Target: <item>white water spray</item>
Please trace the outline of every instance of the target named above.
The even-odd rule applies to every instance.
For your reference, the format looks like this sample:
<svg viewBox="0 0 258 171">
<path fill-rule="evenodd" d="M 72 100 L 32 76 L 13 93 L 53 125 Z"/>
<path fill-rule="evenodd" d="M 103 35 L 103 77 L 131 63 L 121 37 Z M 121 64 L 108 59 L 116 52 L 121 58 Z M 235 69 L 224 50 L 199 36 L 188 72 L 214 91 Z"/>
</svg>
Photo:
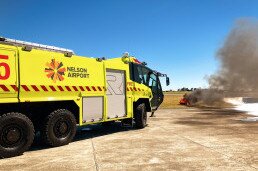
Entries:
<svg viewBox="0 0 258 171">
<path fill-rule="evenodd" d="M 230 103 L 234 105 L 234 109 L 240 111 L 246 112 L 246 113 L 251 115 L 258 116 L 258 103 L 247 103 L 243 102 L 243 98 L 241 97 L 237 97 L 235 98 L 225 98 L 224 101 L 228 103 Z"/>
</svg>

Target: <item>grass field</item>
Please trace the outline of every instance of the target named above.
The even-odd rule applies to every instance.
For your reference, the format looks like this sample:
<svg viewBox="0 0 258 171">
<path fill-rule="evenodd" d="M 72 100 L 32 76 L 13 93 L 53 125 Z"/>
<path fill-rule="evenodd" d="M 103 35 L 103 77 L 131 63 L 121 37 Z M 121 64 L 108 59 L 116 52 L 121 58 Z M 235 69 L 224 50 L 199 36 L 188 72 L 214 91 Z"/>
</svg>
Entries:
<svg viewBox="0 0 258 171">
<path fill-rule="evenodd" d="M 164 100 L 160 107 L 161 108 L 167 109 L 168 108 L 176 109 L 181 108 L 188 108 L 188 106 L 182 105 L 179 104 L 180 99 L 182 98 L 185 93 L 190 93 L 192 92 L 187 92 L 183 91 L 181 92 L 164 92 Z M 194 103 L 194 107 L 203 108 L 211 108 L 209 107 L 218 108 L 228 108 L 233 107 L 233 105 L 225 102 L 226 101 L 219 101 L 215 102 L 212 104 L 206 104 L 201 101 L 195 104 Z"/>
<path fill-rule="evenodd" d="M 180 106 L 179 101 L 183 96 L 186 92 L 164 92 L 164 100 L 160 107 L 161 108 L 187 108 L 187 106 L 181 105 Z"/>
</svg>

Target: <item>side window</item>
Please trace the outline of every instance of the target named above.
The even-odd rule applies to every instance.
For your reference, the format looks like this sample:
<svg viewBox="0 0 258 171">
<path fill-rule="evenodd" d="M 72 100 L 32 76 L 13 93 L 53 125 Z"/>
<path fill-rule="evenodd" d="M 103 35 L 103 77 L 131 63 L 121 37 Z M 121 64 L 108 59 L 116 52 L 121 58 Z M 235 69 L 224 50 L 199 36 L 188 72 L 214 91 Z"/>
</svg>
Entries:
<svg viewBox="0 0 258 171">
<path fill-rule="evenodd" d="M 130 78 L 131 80 L 139 83 L 141 79 L 140 78 L 139 70 L 138 69 L 136 65 L 132 63 L 129 64 L 130 70 Z"/>
<path fill-rule="evenodd" d="M 136 68 L 137 72 L 134 73 L 138 76 L 138 80 L 136 82 L 140 83 L 144 83 L 144 78 L 142 70 L 142 67 L 140 66 L 136 66 Z"/>
<path fill-rule="evenodd" d="M 143 78 L 142 76 L 143 80 L 143 84 L 147 85 L 148 87 L 148 79 L 150 72 L 150 70 L 144 67 L 142 67 L 142 74 Z"/>
<path fill-rule="evenodd" d="M 144 75 L 143 77 L 142 67 L 139 65 L 135 65 L 137 64 L 130 63 L 130 78 L 131 80 L 136 82 L 139 83 L 144 83 Z"/>
</svg>

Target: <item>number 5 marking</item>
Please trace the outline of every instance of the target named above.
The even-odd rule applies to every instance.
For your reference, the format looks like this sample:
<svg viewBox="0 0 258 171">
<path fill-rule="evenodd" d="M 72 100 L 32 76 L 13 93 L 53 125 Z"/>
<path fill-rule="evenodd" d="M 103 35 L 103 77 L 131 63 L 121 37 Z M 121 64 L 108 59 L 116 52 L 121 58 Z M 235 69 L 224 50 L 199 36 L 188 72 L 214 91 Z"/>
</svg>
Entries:
<svg viewBox="0 0 258 171">
<path fill-rule="evenodd" d="M 10 76 L 10 68 L 8 64 L 4 62 L 1 62 L 0 64 L 0 68 L 3 67 L 4 67 L 5 71 L 5 73 L 3 76 L 1 72 L 0 73 L 0 80 L 5 80 L 9 78 Z M 8 56 L 6 55 L 0 55 L 0 59 L 8 60 Z"/>
</svg>

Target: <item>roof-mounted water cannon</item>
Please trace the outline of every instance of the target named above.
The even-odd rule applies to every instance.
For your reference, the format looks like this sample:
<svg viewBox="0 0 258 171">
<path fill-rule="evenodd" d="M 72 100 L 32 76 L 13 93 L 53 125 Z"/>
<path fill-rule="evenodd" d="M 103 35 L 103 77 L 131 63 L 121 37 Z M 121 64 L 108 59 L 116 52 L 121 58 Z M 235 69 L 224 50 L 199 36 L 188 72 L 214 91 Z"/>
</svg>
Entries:
<svg viewBox="0 0 258 171">
<path fill-rule="evenodd" d="M 130 52 L 124 52 L 123 54 L 123 58 L 124 57 L 126 58 L 130 56 L 129 53 Z"/>
<path fill-rule="evenodd" d="M 128 63 L 130 62 L 129 55 L 129 53 L 128 52 L 124 52 L 122 57 L 122 61 L 127 64 Z"/>
<path fill-rule="evenodd" d="M 147 66 L 147 63 L 146 62 L 142 62 L 142 65 Z"/>
</svg>

